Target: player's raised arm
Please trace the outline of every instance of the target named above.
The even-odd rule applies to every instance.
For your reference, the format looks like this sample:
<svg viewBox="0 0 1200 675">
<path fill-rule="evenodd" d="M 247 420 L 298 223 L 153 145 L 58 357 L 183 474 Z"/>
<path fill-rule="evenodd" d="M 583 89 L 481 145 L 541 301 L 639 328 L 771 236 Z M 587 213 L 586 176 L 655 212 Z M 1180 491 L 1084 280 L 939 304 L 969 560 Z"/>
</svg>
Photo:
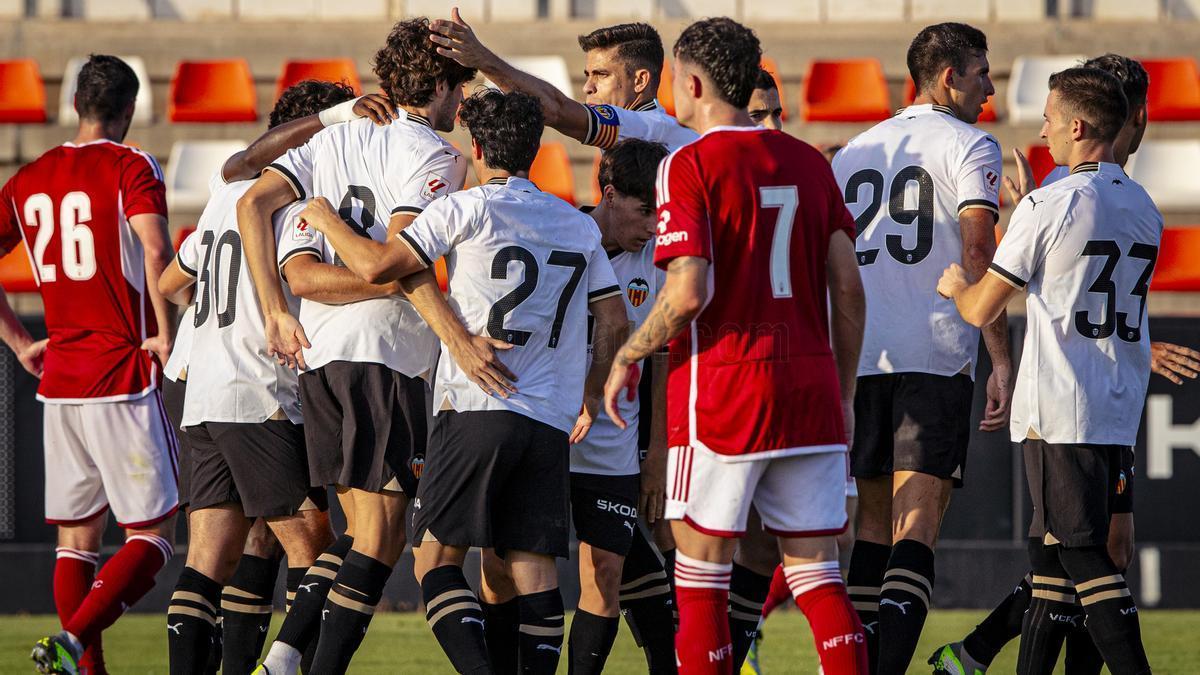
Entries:
<svg viewBox="0 0 1200 675">
<path fill-rule="evenodd" d="M 541 105 L 545 124 L 576 140 L 585 141 L 589 131 L 590 115 L 586 107 L 564 94 L 554 85 L 510 65 L 481 43 L 472 28 L 463 20 L 456 6 L 451 12 L 451 18 L 447 20 L 435 20 L 430 24 L 431 34 L 430 39 L 439 45 L 438 54 L 454 59 L 464 66 L 477 69 L 504 91 L 519 91 L 536 97 Z"/>
</svg>

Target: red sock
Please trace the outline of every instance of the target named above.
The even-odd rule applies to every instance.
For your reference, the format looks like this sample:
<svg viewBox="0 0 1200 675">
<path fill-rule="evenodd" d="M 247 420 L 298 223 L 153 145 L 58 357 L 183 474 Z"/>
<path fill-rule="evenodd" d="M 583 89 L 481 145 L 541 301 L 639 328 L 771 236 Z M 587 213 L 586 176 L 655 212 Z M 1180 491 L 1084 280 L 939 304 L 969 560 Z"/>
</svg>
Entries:
<svg viewBox="0 0 1200 675">
<path fill-rule="evenodd" d="M 764 619 L 773 611 L 778 607 L 792 601 L 793 597 L 783 570 L 783 566 L 781 565 L 775 569 L 768 595 L 764 603 L 763 608 L 762 615 Z"/>
<path fill-rule="evenodd" d="M 56 551 L 57 557 L 54 575 L 54 595 L 56 608 L 61 624 L 65 626 L 85 599 L 92 585 L 99 557 L 98 553 L 65 547 L 58 547 Z M 89 675 L 105 675 L 105 671 L 101 641 L 98 639 L 87 648 L 79 665 L 83 671 Z"/>
<path fill-rule="evenodd" d="M 679 614 L 679 627 L 675 641 L 679 675 L 733 675 L 733 650 L 729 627 L 728 610 L 729 585 L 732 565 L 695 560 L 677 551 L 675 564 L 676 602 Z"/>
<path fill-rule="evenodd" d="M 154 575 L 163 567 L 172 555 L 172 547 L 164 538 L 147 533 L 132 535 L 112 558 L 103 566 L 85 599 L 64 627 L 86 647 L 97 641 L 101 632 L 116 621 L 127 608 L 132 605 L 154 586 Z"/>
<path fill-rule="evenodd" d="M 836 561 L 789 566 L 784 570 L 798 606 L 808 619 L 814 638 L 823 671 L 827 675 L 866 675 L 869 671 L 865 634 L 860 620 L 850 601 Z"/>
</svg>

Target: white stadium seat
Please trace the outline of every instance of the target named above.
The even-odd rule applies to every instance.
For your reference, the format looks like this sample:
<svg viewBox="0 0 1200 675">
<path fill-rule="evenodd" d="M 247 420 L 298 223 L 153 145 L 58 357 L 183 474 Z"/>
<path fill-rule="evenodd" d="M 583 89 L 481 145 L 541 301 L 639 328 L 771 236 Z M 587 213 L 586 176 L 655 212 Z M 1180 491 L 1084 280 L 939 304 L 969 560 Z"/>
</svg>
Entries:
<svg viewBox="0 0 1200 675">
<path fill-rule="evenodd" d="M 176 141 L 172 147 L 166 169 L 167 198 L 169 207 L 198 211 L 205 206 L 210 196 L 209 183 L 212 176 L 221 168 L 228 157 L 246 148 L 246 142 L 238 140 L 212 140 L 208 141 Z"/>
<path fill-rule="evenodd" d="M 1014 123 L 1042 122 L 1045 102 L 1048 92 L 1048 78 L 1054 73 L 1077 65 L 1087 57 L 1081 55 L 1019 56 L 1014 61 L 1007 92 L 1008 110 L 1010 121 Z"/>
<path fill-rule="evenodd" d="M 508 57 L 508 61 L 513 67 L 536 76 L 552 84 L 570 98 L 575 99 L 570 76 L 565 60 L 561 56 L 552 55 L 548 56 L 524 56 Z M 495 88 L 495 84 L 489 80 L 485 80 L 485 86 Z"/>
<path fill-rule="evenodd" d="M 1127 166 L 1128 175 L 1145 188 L 1160 210 L 1200 210 L 1200 182 L 1195 172 L 1200 163 L 1200 139 L 1185 140 L 1148 140 L 1142 142 L 1137 152 L 1132 155 Z"/>
<path fill-rule="evenodd" d="M 64 70 L 58 118 L 59 124 L 63 126 L 74 126 L 79 121 L 74 106 L 74 97 L 80 70 L 87 61 L 87 57 L 73 57 L 68 61 Z M 152 93 L 151 85 L 143 58 L 135 56 L 120 56 L 134 71 L 140 84 L 135 104 L 133 123 L 140 125 L 149 125 L 153 118 Z"/>
</svg>

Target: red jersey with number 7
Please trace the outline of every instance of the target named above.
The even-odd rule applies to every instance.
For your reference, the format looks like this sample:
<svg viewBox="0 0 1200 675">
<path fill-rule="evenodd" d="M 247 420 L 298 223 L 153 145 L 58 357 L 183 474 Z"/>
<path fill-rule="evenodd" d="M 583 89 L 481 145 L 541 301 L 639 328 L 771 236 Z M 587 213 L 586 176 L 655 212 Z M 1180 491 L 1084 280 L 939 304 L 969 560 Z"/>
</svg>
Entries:
<svg viewBox="0 0 1200 675">
<path fill-rule="evenodd" d="M 0 248 L 6 251 L 23 244 L 43 299 L 49 340 L 38 399 L 60 403 L 132 400 L 150 393 L 158 386 L 158 367 L 152 355 L 140 348 L 145 339 L 157 334 L 156 320 L 146 285 L 143 248 L 128 219 L 141 214 L 167 214 L 163 174 L 155 159 L 141 150 L 106 140 L 77 145 L 69 143 L 54 148 L 17 172 L 0 191 Z"/>
<path fill-rule="evenodd" d="M 659 217 L 655 261 L 663 269 L 678 257 L 698 257 L 709 261 L 708 305 L 671 343 L 668 385 L 668 441 L 671 446 L 701 447 L 733 460 L 844 450 L 846 445 L 840 402 L 840 388 L 829 339 L 826 263 L 830 238 L 840 229 L 853 240 L 856 229 L 827 161 L 815 148 L 782 132 L 753 127 L 718 127 L 668 156 L 659 167 L 657 190 Z"/>
</svg>

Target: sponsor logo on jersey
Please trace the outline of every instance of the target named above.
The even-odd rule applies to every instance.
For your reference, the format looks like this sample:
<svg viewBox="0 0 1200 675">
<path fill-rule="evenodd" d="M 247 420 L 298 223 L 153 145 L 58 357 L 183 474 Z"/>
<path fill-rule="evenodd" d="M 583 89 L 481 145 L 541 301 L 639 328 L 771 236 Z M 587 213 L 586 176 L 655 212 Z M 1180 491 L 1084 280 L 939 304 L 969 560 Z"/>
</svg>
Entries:
<svg viewBox="0 0 1200 675">
<path fill-rule="evenodd" d="M 684 242 L 688 241 L 688 233 L 684 231 L 677 231 L 658 235 L 656 238 L 656 246 L 667 246 L 672 244 Z"/>
<path fill-rule="evenodd" d="M 311 242 L 314 238 L 314 229 L 302 218 L 297 217 L 294 222 L 293 227 L 293 240 L 300 241 Z"/>
<path fill-rule="evenodd" d="M 425 184 L 422 191 L 422 196 L 428 199 L 433 199 L 444 194 L 448 193 L 449 182 L 445 179 L 438 175 L 431 172 L 425 178 Z"/>
<path fill-rule="evenodd" d="M 637 518 L 637 511 L 636 507 L 611 501 L 604 499 L 596 499 L 596 506 L 600 511 L 614 513 L 627 518 Z"/>
<path fill-rule="evenodd" d="M 423 473 L 425 462 L 423 455 L 419 455 L 412 458 L 410 462 L 410 469 L 415 479 L 420 480 Z"/>
<path fill-rule="evenodd" d="M 647 299 L 650 291 L 648 283 L 645 279 L 638 277 L 631 280 L 627 287 L 627 292 L 628 298 L 633 307 L 640 307 Z"/>
</svg>

